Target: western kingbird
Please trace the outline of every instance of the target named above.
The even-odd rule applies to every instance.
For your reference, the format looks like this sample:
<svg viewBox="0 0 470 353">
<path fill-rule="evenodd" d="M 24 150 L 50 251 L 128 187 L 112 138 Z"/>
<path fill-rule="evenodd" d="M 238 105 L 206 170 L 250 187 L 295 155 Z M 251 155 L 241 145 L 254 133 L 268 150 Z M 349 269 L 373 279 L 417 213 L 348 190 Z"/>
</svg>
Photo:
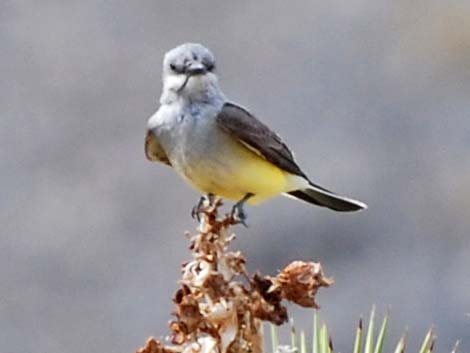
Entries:
<svg viewBox="0 0 470 353">
<path fill-rule="evenodd" d="M 160 109 L 148 120 L 148 129 L 145 142 L 145 153 L 149 160 L 162 162 L 172 167 L 187 182 L 203 193 L 238 201 L 231 211 L 243 222 L 246 216 L 243 211 L 244 202 L 254 204 L 280 194 L 338 211 L 355 211 L 367 208 L 366 204 L 334 193 L 313 183 L 296 163 L 293 154 L 280 137 L 252 115 L 248 110 L 227 100 L 220 88 L 215 70 L 215 58 L 211 51 L 199 44 L 187 43 L 175 48 L 166 53 L 163 63 L 163 90 L 160 100 Z"/>
</svg>

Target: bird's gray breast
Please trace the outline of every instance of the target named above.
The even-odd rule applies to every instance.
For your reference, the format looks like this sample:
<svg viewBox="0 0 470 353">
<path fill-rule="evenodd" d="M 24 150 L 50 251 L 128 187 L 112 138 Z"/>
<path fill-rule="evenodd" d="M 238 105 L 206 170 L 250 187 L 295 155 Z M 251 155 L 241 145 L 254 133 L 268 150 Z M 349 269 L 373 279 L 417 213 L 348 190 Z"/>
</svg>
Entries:
<svg viewBox="0 0 470 353">
<path fill-rule="evenodd" d="M 218 106 L 201 104 L 192 104 L 175 111 L 172 118 L 167 120 L 167 125 L 162 134 L 162 141 L 172 165 L 178 172 L 186 177 L 191 179 L 193 175 L 199 173 L 201 169 L 210 167 L 210 164 L 218 163 L 219 155 L 216 148 L 219 144 L 222 133 L 218 128 L 216 124 L 216 117 L 220 109 Z"/>
</svg>

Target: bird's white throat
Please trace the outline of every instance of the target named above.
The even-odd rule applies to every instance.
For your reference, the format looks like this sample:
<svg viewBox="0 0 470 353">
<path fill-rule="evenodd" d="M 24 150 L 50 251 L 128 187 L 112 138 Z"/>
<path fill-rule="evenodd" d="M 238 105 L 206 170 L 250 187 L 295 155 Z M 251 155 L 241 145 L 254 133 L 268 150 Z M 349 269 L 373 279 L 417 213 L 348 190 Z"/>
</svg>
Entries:
<svg viewBox="0 0 470 353">
<path fill-rule="evenodd" d="M 189 102 L 209 102 L 215 99 L 223 98 L 223 94 L 218 84 L 217 76 L 211 73 L 207 73 L 203 75 L 198 75 L 190 76 L 185 85 L 186 75 L 169 75 L 164 78 L 163 87 L 163 92 L 159 102 L 162 104 L 170 104 L 178 100 L 186 100 Z"/>
</svg>

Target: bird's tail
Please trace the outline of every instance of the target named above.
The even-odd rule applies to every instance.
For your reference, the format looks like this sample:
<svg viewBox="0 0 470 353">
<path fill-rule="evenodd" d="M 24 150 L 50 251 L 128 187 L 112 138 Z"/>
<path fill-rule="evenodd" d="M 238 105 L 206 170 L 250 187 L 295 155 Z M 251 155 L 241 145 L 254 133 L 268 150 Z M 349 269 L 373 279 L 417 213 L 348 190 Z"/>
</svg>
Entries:
<svg viewBox="0 0 470 353">
<path fill-rule="evenodd" d="M 290 196 L 300 200 L 320 206 L 329 208 L 339 212 L 349 212 L 358 211 L 363 209 L 367 209 L 367 205 L 365 203 L 339 195 L 312 183 L 310 183 L 308 188 L 296 190 L 286 193 L 286 196 Z"/>
</svg>

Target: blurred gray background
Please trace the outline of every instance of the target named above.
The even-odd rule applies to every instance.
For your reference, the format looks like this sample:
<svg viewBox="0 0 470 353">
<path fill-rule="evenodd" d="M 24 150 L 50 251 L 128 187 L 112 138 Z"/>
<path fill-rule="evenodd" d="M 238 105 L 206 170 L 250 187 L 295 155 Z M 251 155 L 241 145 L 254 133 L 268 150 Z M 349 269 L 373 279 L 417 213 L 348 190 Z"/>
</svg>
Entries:
<svg viewBox="0 0 470 353">
<path fill-rule="evenodd" d="M 350 351 L 357 320 L 376 303 L 379 315 L 391 307 L 391 337 L 395 340 L 408 328 L 410 348 L 415 348 L 432 323 L 438 332 L 438 351 L 449 352 L 456 339 L 462 339 L 461 352 L 470 352 L 470 2 L 462 0 L 377 1 L 371 0 L 219 2 L 215 1 L 50 1 L 4 0 L 0 2 L 0 352 L 132 352 L 150 336 L 165 337 L 181 262 L 189 257 L 184 231 L 196 227 L 189 214 L 199 195 L 177 178 L 170 168 L 147 162 L 142 149 L 147 118 L 159 107 L 161 60 L 166 51 L 183 42 L 194 41 L 207 45 L 216 54 L 222 88 L 231 99 L 244 105 L 282 135 L 296 153 L 298 161 L 317 183 L 367 202 L 371 209 L 359 214 L 339 214 L 282 198 L 248 209 L 250 229 L 237 228 L 238 239 L 234 246 L 242 249 L 248 257 L 250 269 L 273 274 L 293 259 L 319 260 L 337 284 L 320 293 L 321 315 L 329 323 L 337 351 Z M 312 311 L 291 309 L 298 326 L 309 329 Z"/>
</svg>

